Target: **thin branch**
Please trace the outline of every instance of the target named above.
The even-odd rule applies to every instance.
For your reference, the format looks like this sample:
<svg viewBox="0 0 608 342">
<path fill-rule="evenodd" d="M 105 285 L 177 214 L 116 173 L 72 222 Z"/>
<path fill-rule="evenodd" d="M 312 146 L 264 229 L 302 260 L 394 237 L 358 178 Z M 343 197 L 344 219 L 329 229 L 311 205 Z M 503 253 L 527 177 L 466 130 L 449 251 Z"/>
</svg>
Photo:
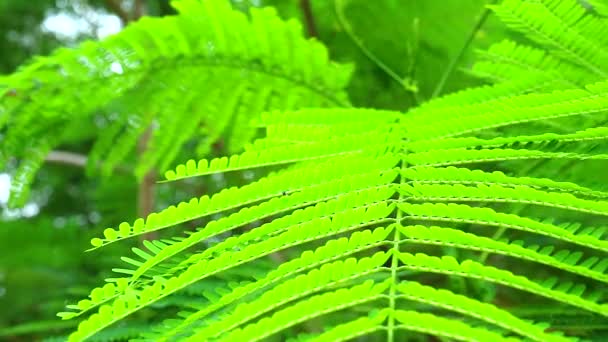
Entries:
<svg viewBox="0 0 608 342">
<path fill-rule="evenodd" d="M 83 168 L 86 167 L 87 161 L 88 160 L 86 155 L 81 154 L 68 151 L 52 150 L 45 158 L 45 162 L 67 165 Z M 131 174 L 132 172 L 130 168 L 124 165 L 117 165 L 114 169 L 120 172 L 127 174 Z"/>
<path fill-rule="evenodd" d="M 123 9 L 120 4 L 120 0 L 106 0 L 105 2 L 107 7 L 115 14 L 120 18 L 123 25 L 124 26 L 130 21 L 130 17 L 128 12 Z"/>
<path fill-rule="evenodd" d="M 470 32 L 465 42 L 455 57 L 451 59 L 449 64 L 438 83 L 433 92 L 430 99 L 431 99 L 440 95 L 447 80 L 454 70 L 457 64 L 460 60 L 469 46 L 473 41 L 477 32 L 481 29 L 490 13 L 490 9 L 486 7 L 478 20 Z"/>
<path fill-rule="evenodd" d="M 342 0 L 334 0 L 334 10 L 339 23 L 349 37 L 367 57 L 389 76 L 403 87 L 407 91 L 415 93 L 418 93 L 418 88 L 414 81 L 408 78 L 404 78 L 399 75 L 383 62 L 374 54 L 370 50 L 366 48 L 361 39 L 354 33 L 350 24 L 346 19 L 343 12 L 343 5 Z"/>
<path fill-rule="evenodd" d="M 81 154 L 65 151 L 60 151 L 54 150 L 56 151 L 52 151 L 46 156 L 45 161 L 54 163 L 63 164 L 79 167 L 85 167 L 87 162 L 87 156 Z"/>
<path fill-rule="evenodd" d="M 310 0 L 300 0 L 300 7 L 303 14 L 307 32 L 309 37 L 318 37 L 318 33 L 315 24 L 315 22 L 311 6 Z"/>
</svg>

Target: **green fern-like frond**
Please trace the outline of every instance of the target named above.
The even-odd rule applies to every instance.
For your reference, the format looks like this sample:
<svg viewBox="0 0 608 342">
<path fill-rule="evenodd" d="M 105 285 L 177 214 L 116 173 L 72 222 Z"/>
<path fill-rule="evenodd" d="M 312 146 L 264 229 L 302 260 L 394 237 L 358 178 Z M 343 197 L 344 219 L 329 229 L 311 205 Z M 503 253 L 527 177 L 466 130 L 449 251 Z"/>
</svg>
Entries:
<svg viewBox="0 0 608 342">
<path fill-rule="evenodd" d="M 606 33 L 608 29 L 607 22 L 602 18 L 596 18 L 589 16 L 586 10 L 576 1 L 545 0 L 541 1 L 512 1 L 508 0 L 492 7 L 494 11 L 508 26 L 523 33 L 529 38 L 542 45 L 557 56 L 582 68 L 599 77 L 604 78 L 608 75 L 605 66 L 608 51 L 606 51 Z"/>
<path fill-rule="evenodd" d="M 0 166 L 5 166 L 9 157 L 18 156 L 22 165 L 17 168 L 11 204 L 16 206 L 22 203 L 32 178 L 49 150 L 70 140 L 71 133 L 96 120 L 105 133 L 98 138 L 92 131 L 90 137 L 97 140 L 88 158 L 90 172 L 102 161 L 100 173 L 106 176 L 133 150 L 139 137 L 150 128 L 148 148 L 135 166 L 135 175 L 142 176 L 150 169 L 166 170 L 178 156 L 187 143 L 197 142 L 194 154 L 202 157 L 208 154 L 212 144 L 223 137 L 228 150 L 236 152 L 257 133 L 251 122 L 255 115 L 270 109 L 292 109 L 302 107 L 348 106 L 349 102 L 343 90 L 349 78 L 351 68 L 330 62 L 325 47 L 316 41 L 304 39 L 298 21 L 282 21 L 272 8 L 252 9 L 249 16 L 231 8 L 227 0 L 182 0 L 172 2 L 179 14 L 161 18 L 144 18 L 126 27 L 123 31 L 100 42 L 87 42 L 74 49 L 60 49 L 50 56 L 37 58 L 2 80 L 2 95 L 0 105 L 0 127 L 3 133 Z M 94 112 L 101 109 L 109 113 L 101 122 Z M 50 143 L 39 138 L 50 134 L 58 136 Z M 29 146 L 23 146 L 22 141 L 32 142 Z"/>
<path fill-rule="evenodd" d="M 608 22 L 604 17 L 594 15 L 584 6 L 583 2 L 571 0 L 564 1 L 556 0 L 526 1 L 509 0 L 489 7 L 509 27 L 523 34 L 541 47 L 531 46 L 508 40 L 492 45 L 488 50 L 479 52 L 479 59 L 471 70 L 473 74 L 499 84 L 503 84 L 502 88 L 511 88 L 511 95 L 542 90 L 568 89 L 581 86 L 598 81 L 605 80 L 608 72 L 605 67 L 608 56 L 607 44 Z M 599 14 L 602 10 L 602 3 L 598 1 L 590 4 Z M 525 79 L 532 81 L 527 89 L 517 85 L 522 82 L 526 83 Z"/>
<path fill-rule="evenodd" d="M 525 45 L 518 44 L 509 40 L 492 45 L 488 50 L 479 52 L 480 61 L 476 62 L 472 70 L 472 74 L 498 82 L 513 81 L 525 75 L 536 77 L 539 84 L 545 84 L 542 88 L 548 88 L 563 89 L 579 87 L 597 80 L 598 78 L 584 69 L 549 53 L 545 50 Z"/>
<path fill-rule="evenodd" d="M 224 214 L 185 236 L 157 243 L 147 243 L 147 250 L 137 249 L 135 256 L 124 259 L 130 266 L 119 271 L 127 276 L 105 286 L 64 316 L 69 317 L 94 309 L 98 312 L 83 321 L 71 339 L 81 340 L 155 302 L 171 296 L 199 282 L 280 252 L 287 259 L 275 270 L 213 296 L 209 304 L 170 321 L 151 338 L 155 340 L 261 340 L 272 335 L 284 336 L 291 328 L 320 318 L 334 322 L 333 326 L 308 339 L 326 340 L 359 322 L 364 328 L 353 337 L 382 331 L 396 338 L 404 331 L 423 332 L 465 340 L 492 340 L 525 338 L 539 341 L 570 340 L 563 335 L 547 332 L 542 322 L 532 323 L 503 308 L 441 288 L 441 282 L 432 287 L 419 282 L 426 277 L 460 277 L 511 293 L 523 292 L 542 305 L 577 308 L 599 317 L 608 317 L 603 289 L 608 281 L 606 228 L 586 225 L 588 218 L 608 216 L 605 190 L 548 177 L 528 177 L 521 166 L 531 159 L 595 161 L 605 162 L 606 155 L 593 147 L 602 145 L 606 130 L 602 125 L 577 132 L 558 134 L 542 130 L 548 126 L 533 126 L 536 134 L 493 137 L 514 127 L 562 117 L 596 116 L 599 121 L 606 118 L 608 91 L 604 82 L 582 88 L 460 106 L 459 112 L 444 112 L 437 106 L 422 107 L 410 115 L 387 111 L 322 109 L 275 113 L 261 117 L 257 124 L 266 129 L 266 135 L 248 146 L 243 154 L 209 160 L 190 161 L 166 173 L 169 181 L 237 170 L 284 165 L 282 169 L 242 187 L 227 189 L 213 196 L 185 202 L 138 221 L 105 230 L 105 238 L 92 240 L 94 247 L 213 214 Z M 505 266 L 505 260 L 529 264 L 524 270 Z M 461 251 L 455 256 L 441 256 L 447 247 Z M 228 237 L 212 244 L 205 242 L 223 235 Z M 264 224 L 247 230 L 242 228 L 259 221 Z M 302 255 L 292 254 L 296 247 L 307 249 Z M 548 220 L 553 217 L 568 218 L 560 223 Z M 433 125 L 422 118 L 434 117 Z"/>
<path fill-rule="evenodd" d="M 149 134 L 149 148 L 131 168 L 139 177 L 151 169 L 163 170 L 168 186 L 233 172 L 253 171 L 252 181 L 181 202 L 141 218 L 109 227 L 91 241 L 92 249 L 103 251 L 107 245 L 152 232 L 175 235 L 141 243 L 113 270 L 116 274 L 58 316 L 81 321 L 67 340 L 80 341 L 121 333 L 121 324 L 136 316 L 155 317 L 152 328 L 122 337 L 150 341 L 339 341 L 380 335 L 389 341 L 406 340 L 413 334 L 434 335 L 441 339 L 469 341 L 576 341 L 582 334 L 557 323 L 575 313 L 594 323 L 608 320 L 608 227 L 608 193 L 605 175 L 576 174 L 578 169 L 608 167 L 608 26 L 599 0 L 580 3 L 574 0 L 504 1 L 489 7 L 504 22 L 536 45 L 506 40 L 480 52 L 480 60 L 469 72 L 495 84 L 459 91 L 404 112 L 350 108 L 344 89 L 350 70 L 329 61 L 325 48 L 316 41 L 303 39 L 297 22 L 281 20 L 272 9 L 252 9 L 248 16 L 220 0 L 175 0 L 176 16 L 142 19 L 111 38 L 34 60 L 16 73 L 0 78 L 1 162 L 19 156 L 12 202 L 22 202 L 34 174 L 50 150 L 67 141 L 81 124 L 101 114 L 105 133 L 95 139 L 89 160 L 92 170 L 103 160 L 99 173 L 106 176 L 130 153 L 142 135 Z M 207 157 L 210 147 L 222 136 L 231 155 Z M 548 308 L 552 314 L 531 315 L 526 308 Z"/>
</svg>

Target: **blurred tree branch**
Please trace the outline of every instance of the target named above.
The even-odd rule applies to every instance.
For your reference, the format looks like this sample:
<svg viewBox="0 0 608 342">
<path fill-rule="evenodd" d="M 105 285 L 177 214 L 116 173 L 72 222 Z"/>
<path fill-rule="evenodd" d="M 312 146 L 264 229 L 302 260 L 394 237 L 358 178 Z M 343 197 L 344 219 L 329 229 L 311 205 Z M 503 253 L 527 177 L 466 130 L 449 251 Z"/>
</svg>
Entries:
<svg viewBox="0 0 608 342">
<path fill-rule="evenodd" d="M 123 25 L 123 26 L 127 24 L 130 20 L 130 16 L 128 12 L 124 10 L 121 6 L 121 1 L 119 0 L 106 0 L 105 2 L 107 7 L 113 12 L 120 18 Z"/>
<path fill-rule="evenodd" d="M 144 176 L 139 183 L 138 192 L 138 203 L 137 216 L 144 218 L 154 211 L 155 199 L 155 189 L 156 175 L 155 170 L 149 170 Z M 124 27 L 130 22 L 135 21 L 145 15 L 145 2 L 142 0 L 134 0 L 132 13 L 129 13 L 121 7 L 121 0 L 106 0 L 107 5 L 121 20 Z M 143 135 L 139 139 L 137 153 L 140 158 L 144 154 L 148 147 L 153 130 L 150 126 Z M 143 240 L 149 240 L 157 238 L 157 234 L 152 233 L 147 233 L 140 238 Z"/>
<path fill-rule="evenodd" d="M 154 211 L 155 201 L 155 194 L 156 170 L 153 169 L 148 171 L 140 182 L 138 190 L 138 209 L 137 216 L 144 218 Z M 138 140 L 138 157 L 141 157 L 149 147 L 149 142 L 153 133 L 154 128 L 151 125 Z M 145 5 L 143 0 L 135 0 L 133 6 L 133 12 L 131 21 L 135 21 L 145 15 Z M 141 240 L 152 240 L 158 238 L 158 234 L 155 232 L 150 232 L 141 236 Z"/>
<path fill-rule="evenodd" d="M 87 156 L 85 155 L 68 151 L 53 150 L 46 156 L 45 161 L 47 162 L 67 165 L 84 168 L 87 163 Z M 116 170 L 122 173 L 131 173 L 131 169 L 123 165 L 117 165 Z"/>
<path fill-rule="evenodd" d="M 65 151 L 54 150 L 47 155 L 45 159 L 48 162 L 70 165 L 80 167 L 85 167 L 87 160 L 87 156 L 71 152 Z"/>
<path fill-rule="evenodd" d="M 300 0 L 300 7 L 302 11 L 304 18 L 306 29 L 309 37 L 318 37 L 318 33 L 317 32 L 310 2 L 310 0 Z"/>
</svg>

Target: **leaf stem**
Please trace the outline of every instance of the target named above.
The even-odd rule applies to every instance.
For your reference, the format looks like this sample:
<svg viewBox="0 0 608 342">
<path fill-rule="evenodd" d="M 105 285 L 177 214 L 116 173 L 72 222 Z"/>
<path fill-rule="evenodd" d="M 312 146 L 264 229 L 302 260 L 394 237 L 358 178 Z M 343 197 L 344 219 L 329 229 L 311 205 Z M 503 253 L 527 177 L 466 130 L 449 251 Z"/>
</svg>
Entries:
<svg viewBox="0 0 608 342">
<path fill-rule="evenodd" d="M 399 261 L 398 257 L 399 253 L 400 238 L 399 229 L 402 219 L 402 212 L 397 205 L 396 222 L 392 249 L 391 272 L 392 283 L 389 292 L 389 306 L 391 310 L 388 320 L 387 327 L 387 342 L 391 342 L 394 341 L 395 320 L 394 315 L 396 307 L 396 288 L 398 281 L 398 275 Z M 399 178 L 399 183 L 402 184 L 404 179 L 400 173 Z M 406 165 L 403 158 L 400 164 L 402 169 Z M 399 202 L 403 196 L 399 193 Z"/>
<path fill-rule="evenodd" d="M 490 9 L 486 7 L 470 32 L 465 42 L 456 55 L 451 59 L 449 64 L 438 83 L 433 92 L 430 99 L 434 98 L 440 95 L 444 87 L 447 80 L 454 70 L 456 66 L 462 57 L 469 46 L 473 41 L 477 33 L 485 23 L 490 13 Z"/>
<path fill-rule="evenodd" d="M 415 93 L 418 91 L 417 85 L 408 78 L 403 78 L 394 71 L 367 48 L 365 46 L 360 38 L 356 36 L 350 24 L 346 19 L 343 12 L 343 0 L 334 0 L 334 7 L 336 16 L 340 25 L 349 37 L 366 56 L 382 70 L 406 90 Z"/>
</svg>

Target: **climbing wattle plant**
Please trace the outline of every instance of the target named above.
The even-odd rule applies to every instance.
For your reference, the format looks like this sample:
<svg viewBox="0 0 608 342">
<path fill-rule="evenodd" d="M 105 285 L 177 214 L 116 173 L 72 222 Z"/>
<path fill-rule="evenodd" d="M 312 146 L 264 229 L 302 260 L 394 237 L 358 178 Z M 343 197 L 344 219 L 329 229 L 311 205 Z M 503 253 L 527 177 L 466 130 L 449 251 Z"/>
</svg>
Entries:
<svg viewBox="0 0 608 342">
<path fill-rule="evenodd" d="M 96 108 L 115 105 L 128 114 L 101 131 L 91 159 L 97 164 L 103 150 L 107 157 L 106 176 L 148 125 L 156 123 L 155 140 L 135 171 L 139 174 L 154 166 L 164 171 L 192 141 L 201 155 L 217 136 L 226 133 L 238 153 L 218 158 L 192 159 L 164 173 L 166 180 L 176 186 L 192 178 L 252 170 L 258 179 L 167 207 L 157 213 L 109 228 L 91 242 L 95 251 L 117 241 L 193 222 L 199 227 L 148 242 L 123 258 L 127 266 L 115 269 L 115 275 L 58 316 L 81 321 L 68 340 L 112 339 L 112 332 L 137 327 L 128 338 L 140 341 L 451 341 L 564 341 L 605 338 L 608 325 L 608 241 L 605 236 L 608 211 L 608 150 L 608 22 L 598 1 L 552 0 L 506 0 L 489 7 L 507 26 L 528 39 L 528 44 L 506 40 L 479 52 L 478 62 L 468 71 L 492 83 L 432 99 L 404 112 L 349 107 L 344 91 L 349 71 L 327 60 L 326 50 L 317 42 L 304 39 L 296 22 L 280 20 L 271 9 L 253 10 L 248 17 L 221 0 L 175 0 L 178 16 L 140 20 L 112 38 L 36 60 L 3 80 L 3 154 L 19 158 L 19 185 L 25 188 L 46 153 Z"/>
</svg>

